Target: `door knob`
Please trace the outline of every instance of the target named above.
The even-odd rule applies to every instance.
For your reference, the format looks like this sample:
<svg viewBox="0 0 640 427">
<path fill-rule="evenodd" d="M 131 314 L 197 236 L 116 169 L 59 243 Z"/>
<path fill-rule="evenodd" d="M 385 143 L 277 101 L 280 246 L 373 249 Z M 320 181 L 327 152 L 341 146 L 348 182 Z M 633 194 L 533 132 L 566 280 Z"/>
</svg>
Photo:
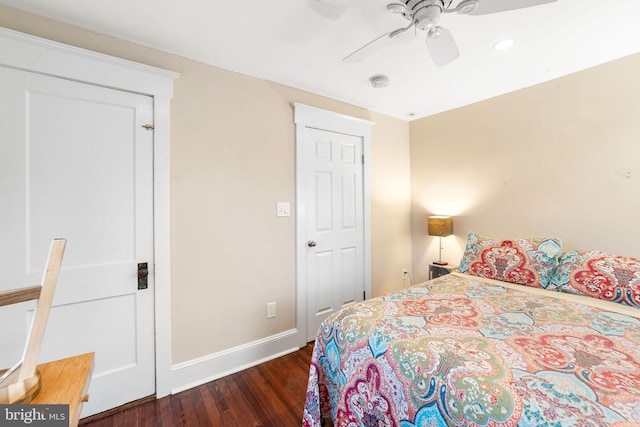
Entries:
<svg viewBox="0 0 640 427">
<path fill-rule="evenodd" d="M 138 266 L 138 290 L 148 289 L 148 263 L 139 263 Z"/>
<path fill-rule="evenodd" d="M 316 242 L 312 240 L 310 240 L 307 242 L 307 246 L 310 247 L 314 247 L 316 246 Z"/>
</svg>

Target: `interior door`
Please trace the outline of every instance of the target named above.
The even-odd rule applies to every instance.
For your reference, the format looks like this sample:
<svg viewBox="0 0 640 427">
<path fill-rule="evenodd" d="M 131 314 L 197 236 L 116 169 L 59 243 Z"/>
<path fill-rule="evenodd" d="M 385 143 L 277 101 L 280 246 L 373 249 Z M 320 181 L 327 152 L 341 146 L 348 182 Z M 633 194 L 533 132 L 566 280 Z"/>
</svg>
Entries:
<svg viewBox="0 0 640 427">
<path fill-rule="evenodd" d="M 307 340 L 313 340 L 321 323 L 328 315 L 345 306 L 363 300 L 365 288 L 364 260 L 363 171 L 363 143 L 361 137 L 317 129 L 308 128 L 305 169 L 307 173 L 306 181 L 307 243 L 306 265 L 307 301 Z"/>
<path fill-rule="evenodd" d="M 61 237 L 68 241 L 40 356 L 40 363 L 86 352 L 96 352 L 94 375 L 89 391 L 90 398 L 81 415 L 86 416 L 153 394 L 155 390 L 153 303 L 153 134 L 141 126 L 152 123 L 152 99 L 146 96 L 0 67 L 0 224 L 2 235 L 0 242 L 0 290 L 39 284 L 51 239 Z M 0 309 L 0 366 L 9 367 L 21 357 L 34 306 L 29 302 Z M 147 262 L 149 267 L 148 289 L 138 290 L 138 264 Z"/>
</svg>

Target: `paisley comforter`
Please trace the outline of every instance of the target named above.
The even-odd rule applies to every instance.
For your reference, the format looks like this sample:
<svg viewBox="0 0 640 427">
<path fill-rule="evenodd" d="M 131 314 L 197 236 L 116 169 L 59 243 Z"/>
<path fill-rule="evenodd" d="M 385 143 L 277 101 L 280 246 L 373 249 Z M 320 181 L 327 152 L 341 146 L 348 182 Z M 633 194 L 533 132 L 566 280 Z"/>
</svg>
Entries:
<svg viewBox="0 0 640 427">
<path fill-rule="evenodd" d="M 640 319 L 633 316 L 639 310 L 629 307 L 622 313 L 577 302 L 557 292 L 512 288 L 519 285 L 504 286 L 498 282 L 465 275 L 451 274 L 411 288 L 345 308 L 328 318 L 320 328 L 313 352 L 303 422 L 304 426 L 332 425 L 322 421 L 329 418 L 334 426 L 397 426 L 402 427 L 451 426 L 640 426 Z"/>
</svg>

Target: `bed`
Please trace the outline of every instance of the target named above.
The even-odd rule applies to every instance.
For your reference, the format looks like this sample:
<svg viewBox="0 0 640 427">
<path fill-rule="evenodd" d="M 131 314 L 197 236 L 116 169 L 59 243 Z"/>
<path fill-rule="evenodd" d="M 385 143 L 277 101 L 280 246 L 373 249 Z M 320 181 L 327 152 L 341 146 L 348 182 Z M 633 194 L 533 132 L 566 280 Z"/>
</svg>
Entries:
<svg viewBox="0 0 640 427">
<path fill-rule="evenodd" d="M 344 308 L 327 319 L 317 334 L 311 362 L 303 422 L 304 426 L 504 426 L 640 426 L 640 260 L 592 251 L 576 251 L 560 254 L 558 239 L 526 239 L 515 241 L 482 238 L 471 233 L 459 268 L 465 273 L 452 273 L 410 288 Z"/>
</svg>

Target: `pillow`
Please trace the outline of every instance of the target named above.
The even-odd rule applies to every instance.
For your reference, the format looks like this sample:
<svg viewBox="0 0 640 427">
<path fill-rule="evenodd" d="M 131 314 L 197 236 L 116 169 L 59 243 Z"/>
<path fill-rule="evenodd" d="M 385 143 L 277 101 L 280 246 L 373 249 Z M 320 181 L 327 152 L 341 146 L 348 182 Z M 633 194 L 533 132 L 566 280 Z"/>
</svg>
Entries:
<svg viewBox="0 0 640 427">
<path fill-rule="evenodd" d="M 638 307 L 640 307 L 640 259 L 614 255 L 598 251 L 568 251 L 559 258 L 559 264 L 552 278 L 550 287 L 554 287 L 563 292 L 578 294 Z"/>
<path fill-rule="evenodd" d="M 459 267 L 460 272 L 481 277 L 531 286 L 545 289 L 549 284 L 551 276 L 557 265 L 562 246 L 561 240 L 553 238 L 528 238 L 509 240 L 498 240 L 480 236 L 470 232 L 464 254 Z"/>
</svg>

